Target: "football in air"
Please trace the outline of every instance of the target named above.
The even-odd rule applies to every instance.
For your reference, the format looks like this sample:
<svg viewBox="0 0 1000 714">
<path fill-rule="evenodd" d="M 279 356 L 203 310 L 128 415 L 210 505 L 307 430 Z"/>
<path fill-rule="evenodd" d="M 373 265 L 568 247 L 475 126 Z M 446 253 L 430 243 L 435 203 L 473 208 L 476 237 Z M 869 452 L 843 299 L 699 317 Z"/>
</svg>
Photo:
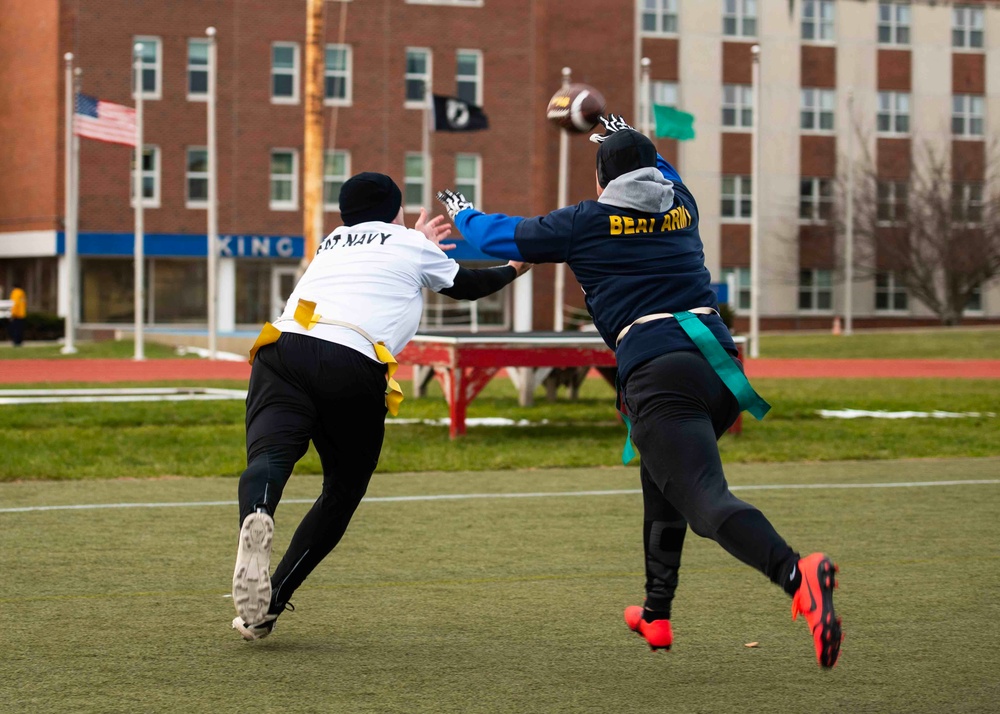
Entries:
<svg viewBox="0 0 1000 714">
<path fill-rule="evenodd" d="M 596 126 L 600 117 L 605 112 L 605 99 L 599 91 L 590 85 L 579 83 L 575 83 L 561 89 L 554 94 L 548 104 L 546 111 L 546 118 L 558 126 L 571 132 L 580 133 L 588 132 Z"/>
</svg>

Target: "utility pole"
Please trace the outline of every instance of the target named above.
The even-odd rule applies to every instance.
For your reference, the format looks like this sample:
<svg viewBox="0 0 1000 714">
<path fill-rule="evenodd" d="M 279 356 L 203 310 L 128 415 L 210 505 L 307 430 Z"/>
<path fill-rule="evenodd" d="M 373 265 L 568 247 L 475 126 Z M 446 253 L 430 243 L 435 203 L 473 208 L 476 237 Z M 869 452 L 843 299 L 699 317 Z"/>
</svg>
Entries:
<svg viewBox="0 0 1000 714">
<path fill-rule="evenodd" d="M 752 50 L 752 91 L 753 97 L 752 162 L 750 260 L 751 264 L 750 345 L 750 357 L 755 358 L 759 357 L 760 327 L 759 323 L 760 307 L 760 220 L 762 206 L 760 205 L 761 151 L 761 122 L 760 45 L 753 45 Z"/>
<path fill-rule="evenodd" d="M 205 32 L 209 42 L 208 57 L 207 145 L 208 169 L 207 252 L 207 295 L 208 341 L 209 359 L 217 360 L 218 306 L 218 179 L 216 123 L 217 93 L 217 58 L 216 27 L 208 27 Z"/>
<path fill-rule="evenodd" d="M 312 259 L 316 252 L 323 229 L 323 138 L 322 134 L 325 54 L 323 45 L 324 29 L 323 15 L 324 11 L 324 0 L 307 0 L 306 40 L 305 47 L 305 80 L 304 109 L 305 113 L 303 217 L 305 243 L 303 269 Z"/>
<path fill-rule="evenodd" d="M 560 129 L 559 158 L 558 195 L 558 208 L 565 207 L 568 203 L 569 165 L 569 134 L 567 129 Z M 554 277 L 554 332 L 564 332 L 565 273 L 565 263 L 556 263 Z M 571 67 L 562 67 L 562 89 L 567 88 L 571 82 Z"/>
<path fill-rule="evenodd" d="M 853 112 L 854 96 L 852 88 L 848 90 L 847 102 L 848 106 L 848 168 L 845 251 L 845 287 L 844 302 L 845 318 L 844 335 L 851 335 L 853 331 L 853 320 L 854 240 L 854 149 Z"/>
</svg>

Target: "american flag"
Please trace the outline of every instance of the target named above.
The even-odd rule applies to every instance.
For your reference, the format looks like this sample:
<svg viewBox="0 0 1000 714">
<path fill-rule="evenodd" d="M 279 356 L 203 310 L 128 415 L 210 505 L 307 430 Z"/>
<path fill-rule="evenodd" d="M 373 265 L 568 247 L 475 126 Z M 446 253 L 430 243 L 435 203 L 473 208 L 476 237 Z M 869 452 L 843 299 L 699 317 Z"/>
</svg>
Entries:
<svg viewBox="0 0 1000 714">
<path fill-rule="evenodd" d="M 74 132 L 79 136 L 107 142 L 136 146 L 136 128 L 135 109 L 101 100 L 78 92 L 76 98 Z"/>
</svg>

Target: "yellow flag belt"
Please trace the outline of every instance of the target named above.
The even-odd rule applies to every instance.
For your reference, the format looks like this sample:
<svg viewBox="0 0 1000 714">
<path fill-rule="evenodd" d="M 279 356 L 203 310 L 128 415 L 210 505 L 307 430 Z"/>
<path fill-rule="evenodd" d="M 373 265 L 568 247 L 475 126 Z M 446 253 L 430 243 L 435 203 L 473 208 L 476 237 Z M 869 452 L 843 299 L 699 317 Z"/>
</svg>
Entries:
<svg viewBox="0 0 1000 714">
<path fill-rule="evenodd" d="M 347 322 L 324 318 L 315 312 L 317 303 L 300 299 L 294 313 L 292 320 L 307 330 L 311 330 L 318 324 L 336 325 L 349 328 L 361 335 L 373 345 L 377 359 L 387 366 L 387 382 L 386 403 L 389 413 L 393 416 L 398 415 L 399 407 L 404 397 L 400 386 L 393 376 L 398 368 L 398 362 L 382 341 L 376 341 L 369 334 L 359 327 Z M 265 345 L 275 343 L 281 335 L 281 331 L 268 321 L 262 329 L 249 353 L 249 362 L 252 364 L 259 349 Z M 283 318 L 280 322 L 290 318 Z"/>
</svg>

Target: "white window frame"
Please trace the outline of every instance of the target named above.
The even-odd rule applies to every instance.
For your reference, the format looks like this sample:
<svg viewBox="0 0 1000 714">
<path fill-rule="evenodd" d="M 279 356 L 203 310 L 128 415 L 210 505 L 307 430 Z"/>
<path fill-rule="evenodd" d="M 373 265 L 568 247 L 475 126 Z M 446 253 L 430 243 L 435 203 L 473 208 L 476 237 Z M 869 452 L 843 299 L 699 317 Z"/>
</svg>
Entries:
<svg viewBox="0 0 1000 714">
<path fill-rule="evenodd" d="M 348 44 L 327 43 L 324 48 L 324 67 L 323 102 L 325 106 L 351 106 L 353 101 L 353 55 L 352 46 Z M 345 94 L 344 98 L 334 97 L 327 97 L 326 92 L 326 80 L 332 77 L 343 77 L 345 88 Z M 326 65 L 326 52 L 331 50 L 343 50 L 345 54 L 345 70 L 331 70 Z"/>
<path fill-rule="evenodd" d="M 980 53 L 985 51 L 985 5 L 977 5 L 955 4 L 952 9 L 952 48 L 959 51 Z M 975 33 L 978 33 L 979 44 L 974 45 Z"/>
<path fill-rule="evenodd" d="M 679 28 L 678 0 L 638 0 L 640 13 L 640 35 L 648 37 L 677 37 Z M 645 28 L 647 16 L 653 16 L 655 28 L 651 30 Z M 673 27 L 669 27 L 672 23 Z"/>
<path fill-rule="evenodd" d="M 300 82 L 301 66 L 300 47 L 298 42 L 271 42 L 270 69 L 269 79 L 270 83 L 269 91 L 271 104 L 286 105 L 294 105 L 300 103 Z M 279 74 L 292 76 L 293 93 L 291 97 L 275 96 L 274 91 L 274 77 Z M 290 70 L 286 68 L 275 68 L 274 63 L 274 51 L 278 48 L 293 48 L 293 66 Z"/>
<path fill-rule="evenodd" d="M 404 159 L 404 169 L 403 204 L 404 212 L 416 212 L 422 207 L 426 207 L 428 179 L 428 162 L 425 156 L 422 152 L 406 152 Z M 407 165 L 410 159 L 419 158 L 421 161 L 422 173 L 419 179 L 421 190 L 421 199 L 420 203 L 407 203 L 408 195 L 408 187 L 416 183 L 414 177 L 409 176 L 407 172 Z"/>
<path fill-rule="evenodd" d="M 909 46 L 912 27 L 912 14 L 910 0 L 880 0 L 878 9 L 877 30 L 877 43 L 881 46 Z M 881 35 L 883 28 L 888 30 L 889 39 L 883 40 Z M 900 34 L 905 31 L 906 36 L 901 41 Z"/>
<path fill-rule="evenodd" d="M 725 131 L 751 131 L 753 123 L 753 94 L 751 85 L 737 84 L 723 84 L 721 108 L 722 106 L 721 125 Z M 726 110 L 734 111 L 734 123 L 726 123 Z M 748 109 L 750 113 L 748 118 L 744 114 Z"/>
<path fill-rule="evenodd" d="M 985 115 L 985 99 L 984 95 L 968 94 L 952 94 L 952 135 L 958 137 L 984 137 Z M 956 121 L 961 123 L 960 130 L 956 130 Z M 978 130 L 975 129 L 978 123 Z"/>
<path fill-rule="evenodd" d="M 833 135 L 836 130 L 836 90 L 825 88 L 802 88 L 800 92 L 800 129 L 801 133 Z M 832 125 L 828 128 L 822 128 L 822 120 L 825 115 L 829 115 Z M 807 117 L 810 126 L 805 126 Z"/>
<path fill-rule="evenodd" d="M 747 175 L 722 175 L 720 179 L 720 220 L 724 223 L 749 223 L 753 216 L 754 207 L 752 203 L 752 189 L 751 177 Z M 723 209 L 723 203 L 727 200 L 732 200 L 734 208 L 734 215 L 726 215 Z M 750 206 L 749 215 L 742 216 L 742 207 L 744 202 L 748 202 Z M 727 193 L 725 188 L 727 180 L 733 182 L 733 191 Z M 747 190 L 743 191 L 745 185 Z"/>
<path fill-rule="evenodd" d="M 156 47 L 156 58 L 154 62 L 148 64 L 144 59 L 140 64 L 140 74 L 146 70 L 153 69 L 155 73 L 155 89 L 151 91 L 142 90 L 142 96 L 144 100 L 160 100 L 162 96 L 163 72 L 163 46 L 162 39 L 157 36 L 134 36 L 132 48 L 131 63 L 132 71 L 129 75 L 132 79 L 131 92 L 132 99 L 136 98 L 134 70 L 135 60 L 134 43 L 143 43 L 144 47 L 151 44 Z M 140 87 L 143 85 L 140 79 Z"/>
<path fill-rule="evenodd" d="M 898 285 L 893 271 L 878 271 L 874 278 L 874 311 L 878 314 L 893 314 L 902 315 L 910 313 L 910 297 L 907 289 L 903 286 Z M 905 296 L 906 307 L 901 309 L 895 307 L 896 300 L 894 299 L 900 294 Z M 888 307 L 882 308 L 878 307 L 878 299 L 879 295 L 886 295 L 888 300 Z M 886 276 L 887 285 L 883 287 L 878 286 L 880 276 Z"/>
<path fill-rule="evenodd" d="M 909 92 L 879 91 L 877 98 L 876 134 L 882 136 L 908 136 L 911 130 L 910 125 L 911 96 Z M 887 116 L 889 120 L 889 130 L 880 130 L 878 121 L 880 116 Z M 901 131 L 897 128 L 899 121 L 902 117 L 906 117 L 906 129 Z M 900 107 L 905 103 L 905 108 Z M 885 101 L 886 106 L 882 106 Z"/>
<path fill-rule="evenodd" d="M 834 0 L 803 0 L 800 30 L 802 44 L 833 44 L 836 40 L 836 6 Z M 806 28 L 808 24 L 812 29 L 813 37 L 806 37 Z M 828 8 L 833 16 L 824 20 L 824 14 Z M 807 8 L 811 9 L 812 13 L 810 17 L 807 17 Z"/>
<path fill-rule="evenodd" d="M 826 177 L 800 177 L 799 207 L 799 224 L 826 224 L 832 215 L 834 206 L 833 179 Z M 803 184 L 809 184 L 811 190 L 808 196 L 802 192 Z M 802 207 L 808 202 L 808 216 L 802 216 Z M 822 216 L 822 208 L 825 203 L 827 210 L 827 218 Z M 824 185 L 828 191 L 825 198 L 822 192 Z"/>
<path fill-rule="evenodd" d="M 323 184 L 324 210 L 328 212 L 335 212 L 339 213 L 340 209 L 339 204 L 339 196 L 336 202 L 330 203 L 325 201 L 327 184 L 337 182 L 344 183 L 351 175 L 351 151 L 342 149 L 329 149 L 324 151 L 323 174 Z M 342 175 L 332 174 L 328 174 L 326 170 L 327 158 L 336 154 L 344 155 L 344 170 Z"/>
<path fill-rule="evenodd" d="M 464 153 L 459 153 L 455 155 L 455 182 L 456 190 L 466 196 L 475 206 L 477 210 L 483 211 L 482 182 L 482 158 L 480 154 Z M 474 176 L 470 179 L 458 177 L 458 164 L 461 159 L 472 159 L 474 162 Z M 465 189 L 471 186 L 471 191 Z"/>
<path fill-rule="evenodd" d="M 804 269 L 800 268 L 797 299 L 797 309 L 799 313 L 816 314 L 830 314 L 834 311 L 833 271 L 829 269 Z M 829 307 L 820 307 L 819 300 L 821 294 L 827 294 L 829 303 Z M 802 298 L 805 294 L 809 296 L 810 307 L 802 307 Z M 820 279 L 822 273 L 826 279 L 826 285 L 821 285 Z M 810 284 L 803 284 L 803 280 L 808 275 Z"/>
<path fill-rule="evenodd" d="M 143 197 L 142 202 L 143 208 L 160 208 L 161 194 L 161 166 L 162 162 L 160 146 L 147 144 L 143 146 L 143 155 L 151 151 L 153 158 L 153 168 L 149 170 L 142 168 L 143 185 L 146 177 L 153 177 L 153 197 Z M 134 194 L 135 178 L 135 152 L 134 147 L 131 153 L 130 180 L 130 204 L 133 208 L 137 205 Z"/>
<path fill-rule="evenodd" d="M 208 83 L 209 79 L 208 74 L 210 70 L 209 64 L 210 60 L 210 56 L 206 56 L 206 64 L 202 65 L 192 64 L 191 55 L 191 49 L 192 45 L 210 46 L 209 40 L 201 38 L 188 38 L 186 84 L 187 101 L 207 102 L 208 98 Z M 191 90 L 191 75 L 195 72 L 203 72 L 206 76 L 206 89 L 204 93 L 193 93 Z"/>
<path fill-rule="evenodd" d="M 876 221 L 878 226 L 890 226 L 905 223 L 908 212 L 908 185 L 905 181 L 879 180 L 876 186 Z M 892 215 L 884 219 L 880 214 L 883 206 L 889 207 L 886 211 Z M 903 190 L 901 197 L 900 186 Z M 901 205 L 903 210 L 899 210 Z"/>
<path fill-rule="evenodd" d="M 752 303 L 751 278 L 751 271 L 749 267 L 730 267 L 721 269 L 720 276 L 723 283 L 728 283 L 728 278 L 730 274 L 736 274 L 735 287 L 735 302 L 730 296 L 729 305 L 737 314 L 751 309 Z"/>
<path fill-rule="evenodd" d="M 648 104 L 648 118 L 649 126 L 655 130 L 655 116 L 654 105 L 668 106 L 674 108 L 678 107 L 679 99 L 679 86 L 677 82 L 673 81 L 660 81 L 656 80 L 649 83 L 650 93 Z"/>
<path fill-rule="evenodd" d="M 188 146 L 185 150 L 185 183 L 184 187 L 185 203 L 185 207 L 189 209 L 206 209 L 208 205 L 207 190 L 205 199 L 192 199 L 190 196 L 190 181 L 200 179 L 206 181 L 206 190 L 208 187 L 209 176 L 208 165 L 209 158 L 207 147 L 201 146 Z M 206 157 L 206 168 L 205 172 L 197 171 L 190 170 L 190 153 L 193 151 L 201 151 L 205 153 Z"/>
<path fill-rule="evenodd" d="M 952 220 L 955 225 L 976 226 L 982 225 L 985 209 L 985 184 L 980 181 L 954 181 L 952 185 Z M 956 208 L 961 208 L 961 216 L 955 216 Z M 971 209 L 977 213 L 977 217 L 970 217 Z"/>
<path fill-rule="evenodd" d="M 722 0 L 722 36 L 729 38 L 757 38 L 759 30 L 758 28 L 759 20 L 757 0 Z M 735 27 L 735 32 L 727 32 L 727 20 L 731 21 Z M 749 21 L 753 21 L 753 32 L 746 32 L 746 26 Z"/>
<path fill-rule="evenodd" d="M 269 208 L 273 211 L 298 211 L 299 158 L 297 149 L 277 147 L 271 149 L 269 155 L 269 181 L 268 185 L 269 201 Z M 272 168 L 273 156 L 280 153 L 290 153 L 292 157 L 292 174 L 275 174 Z M 291 180 L 291 200 L 276 200 L 271 197 L 273 185 L 276 180 Z"/>
<path fill-rule="evenodd" d="M 433 53 L 431 49 L 426 47 L 406 47 L 404 54 L 404 108 L 417 108 L 422 109 L 426 107 L 431 100 L 427 95 L 427 88 L 432 80 L 433 74 Z M 423 73 L 411 73 L 406 70 L 405 60 L 411 52 L 423 52 L 426 56 L 426 71 Z M 406 94 L 408 82 L 412 80 L 423 80 L 425 89 L 424 91 L 425 97 L 419 100 L 409 99 Z"/>
<path fill-rule="evenodd" d="M 484 60 L 482 51 L 474 49 L 456 49 L 456 96 L 461 97 L 458 91 L 458 82 L 475 83 L 475 93 L 473 104 L 477 106 L 483 106 L 484 78 Z M 476 75 L 465 75 L 459 74 L 458 68 L 459 64 L 459 55 L 466 54 L 475 56 L 476 60 Z"/>
</svg>

